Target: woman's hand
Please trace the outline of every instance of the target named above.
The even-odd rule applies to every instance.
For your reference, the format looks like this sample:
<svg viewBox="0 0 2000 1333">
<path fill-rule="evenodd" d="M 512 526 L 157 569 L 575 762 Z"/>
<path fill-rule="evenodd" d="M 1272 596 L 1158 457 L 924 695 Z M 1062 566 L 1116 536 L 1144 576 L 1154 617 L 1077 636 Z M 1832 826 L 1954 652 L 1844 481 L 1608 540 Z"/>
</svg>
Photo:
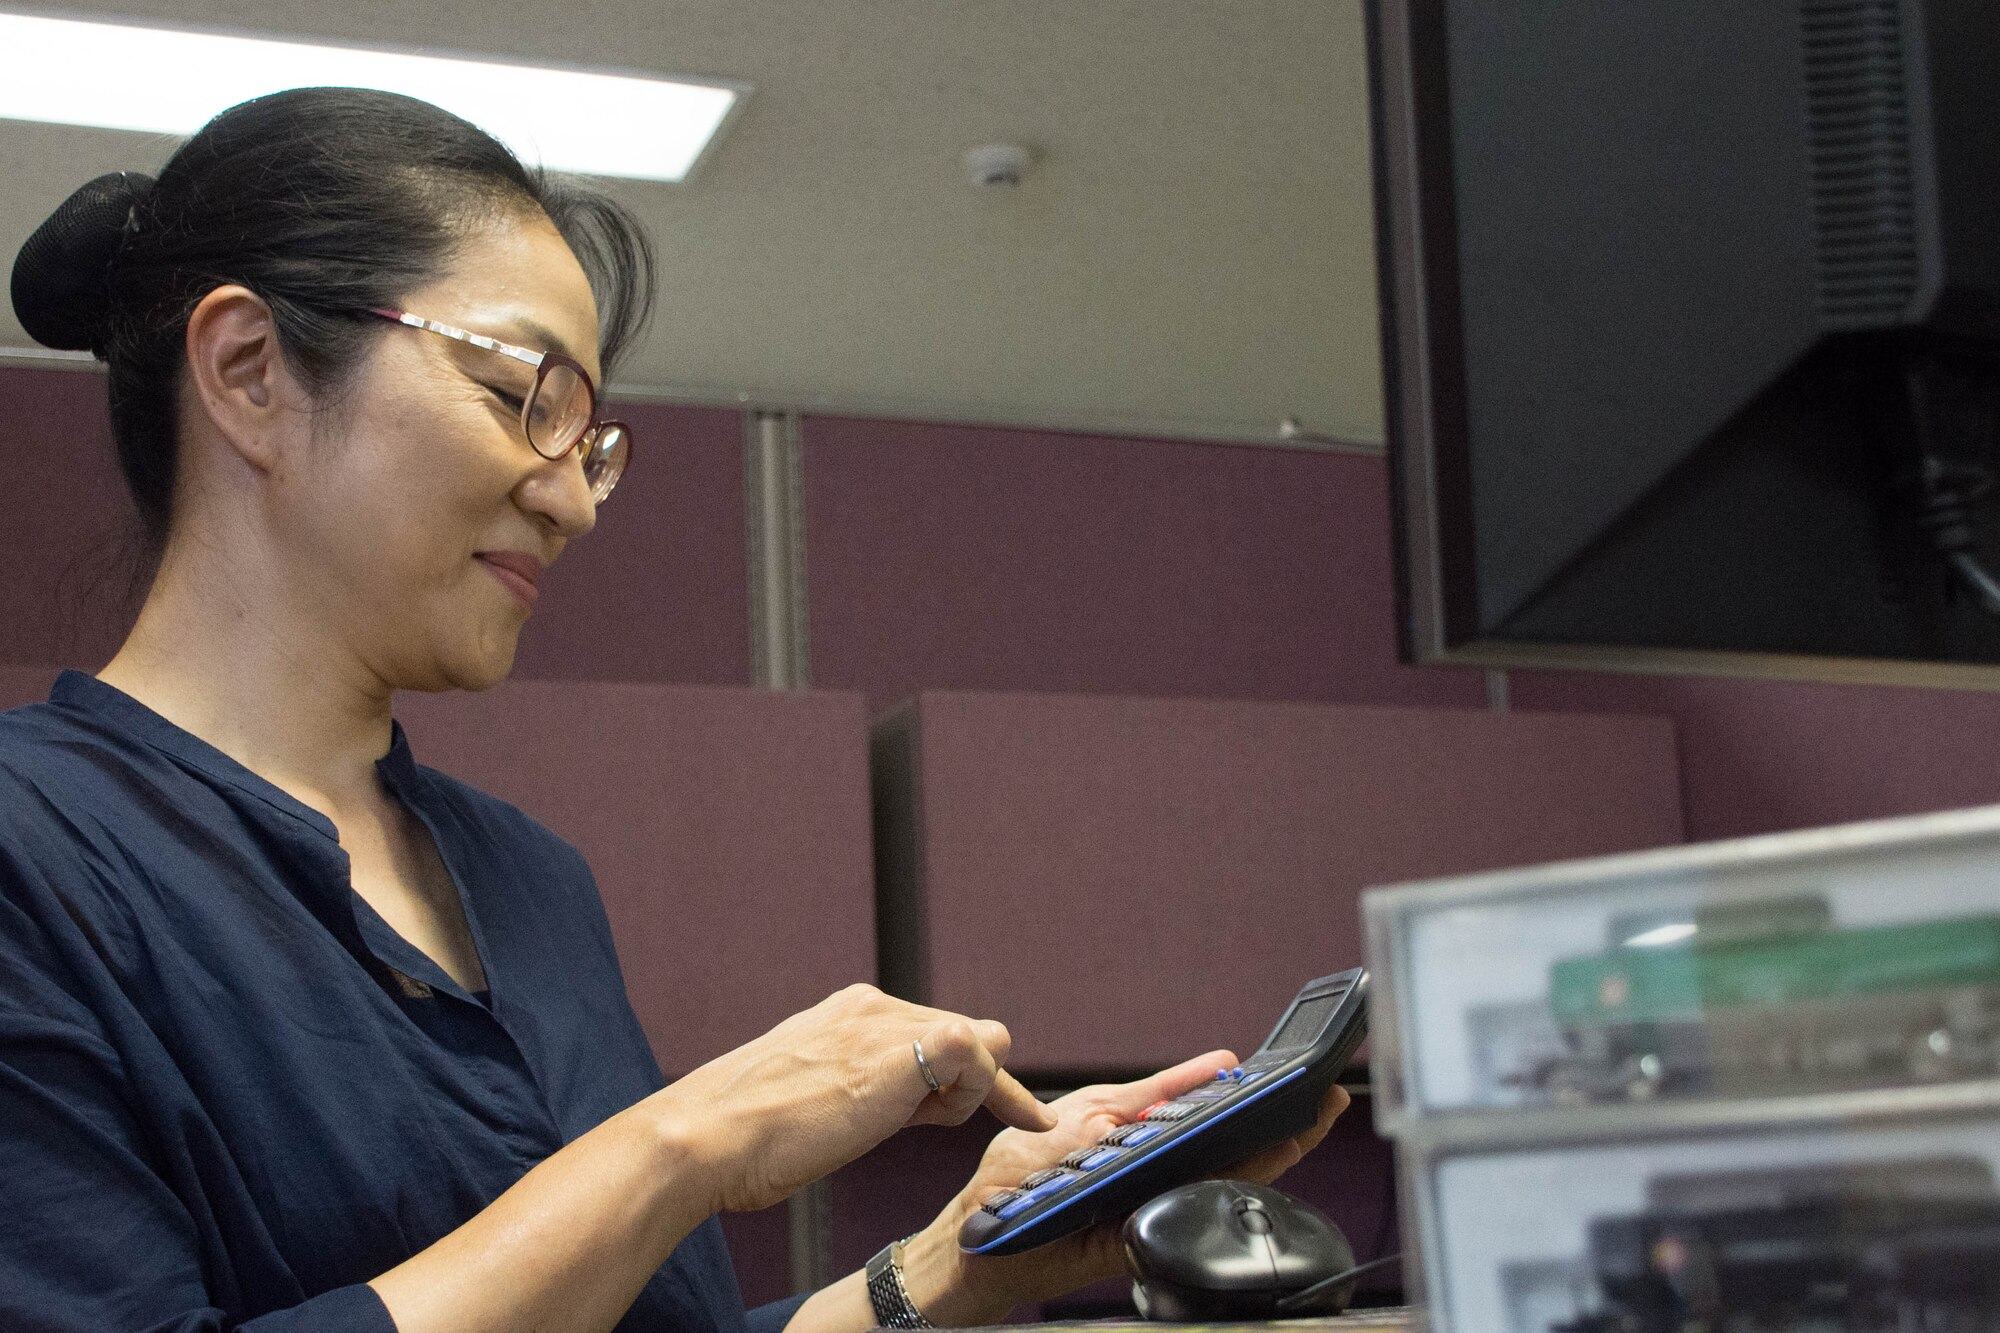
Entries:
<svg viewBox="0 0 2000 1333">
<path fill-rule="evenodd" d="M 1085 1087 L 1047 1106 L 1057 1123 L 1046 1131 L 1007 1130 L 993 1139 L 971 1181 L 935 1221 L 909 1243 L 905 1252 L 906 1278 L 917 1306 L 940 1326 L 997 1321 L 1016 1304 L 1053 1298 L 1124 1270 L 1118 1223 L 1102 1224 L 1024 1254 L 1005 1257 L 970 1256 L 956 1248 L 960 1225 L 989 1197 L 1137 1117 L 1150 1106 L 1212 1081 L 1217 1071 L 1239 1063 L 1232 1053 L 1218 1050 L 1133 1083 Z M 1327 1092 L 1316 1125 L 1297 1137 L 1283 1142 L 1221 1174 L 1269 1184 L 1320 1142 L 1350 1099 L 1337 1085 Z"/>
<path fill-rule="evenodd" d="M 757 1209 L 771 1205 L 855 1158 L 908 1124 L 960 1124 L 983 1105 L 1019 1131 L 1047 1131 L 1057 1122 L 1049 1110 L 1002 1068 L 1012 1047 L 1005 1025 L 899 1001 L 868 985 L 855 985 L 786 1020 L 759 1038 L 709 1063 L 657 1094 L 662 1112 L 710 1178 L 712 1211 Z M 917 1062 L 914 1043 L 918 1042 L 940 1089 L 933 1094 Z"/>
</svg>

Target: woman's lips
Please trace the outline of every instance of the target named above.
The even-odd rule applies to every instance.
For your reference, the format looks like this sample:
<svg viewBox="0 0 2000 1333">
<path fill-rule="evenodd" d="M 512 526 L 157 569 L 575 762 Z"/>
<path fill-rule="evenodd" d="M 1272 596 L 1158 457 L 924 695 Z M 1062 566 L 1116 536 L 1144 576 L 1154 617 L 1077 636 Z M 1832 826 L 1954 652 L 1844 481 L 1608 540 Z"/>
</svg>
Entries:
<svg viewBox="0 0 2000 1333">
<path fill-rule="evenodd" d="M 528 608 L 532 609 L 538 596 L 536 580 L 541 570 L 541 564 L 531 556 L 515 552 L 482 552 L 475 557 Z"/>
</svg>

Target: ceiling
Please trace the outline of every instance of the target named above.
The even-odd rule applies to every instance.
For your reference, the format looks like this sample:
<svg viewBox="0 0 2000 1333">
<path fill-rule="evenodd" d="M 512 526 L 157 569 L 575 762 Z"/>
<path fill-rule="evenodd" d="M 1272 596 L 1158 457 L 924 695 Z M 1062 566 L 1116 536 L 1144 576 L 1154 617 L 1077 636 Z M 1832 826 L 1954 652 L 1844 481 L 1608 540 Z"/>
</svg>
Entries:
<svg viewBox="0 0 2000 1333">
<path fill-rule="evenodd" d="M 662 258 L 662 297 L 648 341 L 619 369 L 620 388 L 651 398 L 1272 443 L 1281 417 L 1357 446 L 1382 439 L 1362 0 L 596 0 L 584 6 L 455 0 L 123 0 L 115 7 L 0 0 L 0 8 L 75 16 L 98 13 L 255 33 L 289 34 L 747 81 L 755 92 L 696 176 L 684 184 L 607 183 L 650 224 Z M 0 197 L 0 242 L 9 256 L 70 189 L 103 170 L 157 167 L 172 143 L 130 134 L 0 121 L 9 188 Z M 1020 187 L 974 188 L 958 165 L 965 148 L 998 140 L 1028 144 L 1036 158 Z M 9 311 L 0 312 L 0 347 L 28 344 Z"/>
</svg>

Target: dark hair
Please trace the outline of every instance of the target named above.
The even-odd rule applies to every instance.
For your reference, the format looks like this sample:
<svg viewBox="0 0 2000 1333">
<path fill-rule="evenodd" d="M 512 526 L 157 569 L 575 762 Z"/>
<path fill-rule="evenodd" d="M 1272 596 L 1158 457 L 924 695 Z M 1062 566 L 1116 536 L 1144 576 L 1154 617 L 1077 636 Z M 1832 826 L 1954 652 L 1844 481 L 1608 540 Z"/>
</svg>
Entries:
<svg viewBox="0 0 2000 1333">
<path fill-rule="evenodd" d="M 444 272 L 460 240 L 483 221 L 540 210 L 576 253 L 599 303 L 601 355 L 607 369 L 629 345 L 651 312 L 652 250 L 636 219 L 617 202 L 566 180 L 526 168 L 503 144 L 470 123 L 417 98 L 361 89 L 315 88 L 278 93 L 240 104 L 213 119 L 170 158 L 156 182 L 135 172 L 99 177 L 74 193 L 22 248 L 12 275 L 12 300 L 24 330 L 46 346 L 91 351 L 108 363 L 110 411 L 118 455 L 155 556 L 163 544 L 173 514 L 178 386 L 188 319 L 201 298 L 219 286 L 235 282 L 257 293 L 273 311 L 279 344 L 293 370 L 315 394 L 335 389 L 384 326 L 355 313 L 390 305 Z"/>
</svg>

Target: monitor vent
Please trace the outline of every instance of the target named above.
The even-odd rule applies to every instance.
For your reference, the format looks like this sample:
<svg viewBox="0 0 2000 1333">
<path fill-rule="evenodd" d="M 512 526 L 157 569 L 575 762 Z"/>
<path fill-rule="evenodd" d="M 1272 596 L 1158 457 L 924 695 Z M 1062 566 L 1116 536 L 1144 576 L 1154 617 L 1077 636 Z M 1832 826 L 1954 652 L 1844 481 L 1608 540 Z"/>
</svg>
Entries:
<svg viewBox="0 0 2000 1333">
<path fill-rule="evenodd" d="M 1921 278 L 1912 161 L 1912 135 L 1905 50 L 1903 0 L 1802 0 L 1814 228 L 1817 256 L 1817 303 L 1823 325 L 1835 329 L 1871 328 L 1901 322 L 1916 298 Z"/>
</svg>

